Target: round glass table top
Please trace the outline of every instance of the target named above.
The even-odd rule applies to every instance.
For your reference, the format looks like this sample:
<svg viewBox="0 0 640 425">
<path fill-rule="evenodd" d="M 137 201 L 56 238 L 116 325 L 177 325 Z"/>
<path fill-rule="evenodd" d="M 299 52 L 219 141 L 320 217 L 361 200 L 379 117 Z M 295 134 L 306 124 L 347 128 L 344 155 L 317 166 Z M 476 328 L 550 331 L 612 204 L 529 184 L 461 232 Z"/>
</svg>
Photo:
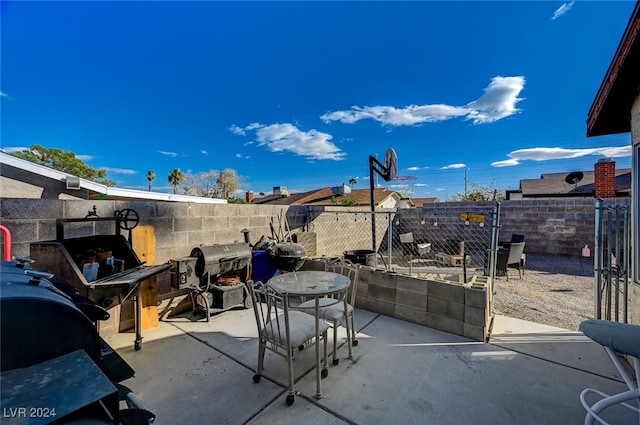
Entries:
<svg viewBox="0 0 640 425">
<path fill-rule="evenodd" d="M 272 278 L 268 281 L 268 285 L 281 293 L 286 293 L 296 295 L 304 295 L 309 296 L 335 293 L 348 287 L 350 283 L 350 279 L 343 275 L 335 273 L 322 271 L 299 271 L 282 274 Z"/>
</svg>

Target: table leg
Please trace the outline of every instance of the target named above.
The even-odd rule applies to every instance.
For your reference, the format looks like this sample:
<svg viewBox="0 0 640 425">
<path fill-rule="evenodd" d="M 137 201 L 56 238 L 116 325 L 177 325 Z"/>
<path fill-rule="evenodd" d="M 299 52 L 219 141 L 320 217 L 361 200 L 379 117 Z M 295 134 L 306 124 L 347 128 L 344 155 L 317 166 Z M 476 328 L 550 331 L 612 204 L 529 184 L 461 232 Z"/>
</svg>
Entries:
<svg viewBox="0 0 640 425">
<path fill-rule="evenodd" d="M 141 325 L 142 299 L 140 295 L 136 293 L 133 297 L 133 301 L 135 305 L 135 313 L 134 324 L 136 337 L 134 343 L 134 350 L 136 351 L 140 350 L 142 346 Z"/>
</svg>

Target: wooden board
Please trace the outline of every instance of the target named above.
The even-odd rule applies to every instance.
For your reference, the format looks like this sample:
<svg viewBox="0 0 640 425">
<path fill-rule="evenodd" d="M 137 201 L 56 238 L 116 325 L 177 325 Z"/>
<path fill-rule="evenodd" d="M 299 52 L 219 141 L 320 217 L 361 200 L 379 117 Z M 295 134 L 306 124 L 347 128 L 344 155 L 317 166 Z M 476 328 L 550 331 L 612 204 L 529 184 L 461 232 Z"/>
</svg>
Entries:
<svg viewBox="0 0 640 425">
<path fill-rule="evenodd" d="M 154 276 L 141 283 L 140 294 L 142 305 L 140 321 L 142 331 L 159 326 L 158 305 L 158 287 L 156 283 L 156 277 Z M 155 265 L 155 234 L 153 226 L 138 226 L 132 230 L 132 245 L 133 249 L 140 261 L 148 265 Z"/>
</svg>

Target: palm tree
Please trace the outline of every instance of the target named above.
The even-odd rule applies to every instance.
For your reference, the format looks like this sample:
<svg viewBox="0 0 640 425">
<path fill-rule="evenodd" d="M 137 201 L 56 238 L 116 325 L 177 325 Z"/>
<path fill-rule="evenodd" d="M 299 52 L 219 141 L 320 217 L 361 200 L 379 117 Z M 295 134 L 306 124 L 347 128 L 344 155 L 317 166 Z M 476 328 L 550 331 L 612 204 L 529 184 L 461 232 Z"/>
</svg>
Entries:
<svg viewBox="0 0 640 425">
<path fill-rule="evenodd" d="M 349 180 L 349 184 L 352 184 L 350 185 L 355 186 L 357 183 L 357 179 L 353 177 Z"/>
<path fill-rule="evenodd" d="M 177 194 L 179 186 L 184 183 L 185 179 L 185 175 L 178 167 L 170 172 L 168 176 L 168 180 L 171 185 L 173 185 L 173 194 Z"/>
<path fill-rule="evenodd" d="M 155 171 L 151 170 L 149 170 L 146 175 L 146 177 L 149 182 L 148 191 L 152 191 L 152 183 L 155 179 L 156 178 L 156 174 Z"/>
</svg>

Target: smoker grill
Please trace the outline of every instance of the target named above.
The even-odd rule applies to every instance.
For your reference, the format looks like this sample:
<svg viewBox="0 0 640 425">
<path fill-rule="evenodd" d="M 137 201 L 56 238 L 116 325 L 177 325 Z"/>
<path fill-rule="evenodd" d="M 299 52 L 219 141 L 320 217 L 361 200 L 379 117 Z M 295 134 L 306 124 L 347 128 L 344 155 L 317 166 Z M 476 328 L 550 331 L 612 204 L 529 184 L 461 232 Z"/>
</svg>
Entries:
<svg viewBox="0 0 640 425">
<path fill-rule="evenodd" d="M 95 321 L 107 319 L 109 315 L 103 309 L 101 315 L 89 316 L 83 312 L 92 302 L 72 290 L 65 282 L 53 277 L 50 273 L 33 270 L 26 261 L 13 262 L 3 262 L 0 268 L 0 367 L 3 397 L 0 401 L 4 413 L 21 406 L 34 406 L 43 407 L 41 414 L 51 413 L 55 408 L 55 419 L 64 421 L 72 419 L 82 423 L 115 423 L 107 417 L 103 418 L 105 411 L 118 423 L 139 415 L 144 418 L 137 423 L 148 424 L 155 418 L 131 391 L 118 383 L 133 376 L 134 370 L 97 334 Z M 126 400 L 128 405 L 136 408 L 119 411 L 119 399 Z M 7 423 L 17 423 L 5 416 Z M 94 305 L 96 311 L 101 310 L 99 306 Z M 46 399 L 46 407 L 41 403 Z"/>
<path fill-rule="evenodd" d="M 132 230 L 135 226 L 123 222 L 121 213 L 109 218 L 57 219 L 57 239 L 53 241 L 39 241 L 30 243 L 30 256 L 41 270 L 45 270 L 66 281 L 76 289 L 80 295 L 105 308 L 111 308 L 129 299 L 135 303 L 135 326 L 136 338 L 134 342 L 135 350 L 140 350 L 142 341 L 141 325 L 142 299 L 139 295 L 141 283 L 171 268 L 171 263 L 149 266 L 141 262 L 127 240 L 120 233 L 120 229 Z M 96 222 L 97 221 L 115 221 L 115 235 L 99 235 L 64 239 L 64 223 Z"/>
<path fill-rule="evenodd" d="M 244 283 L 248 278 L 250 271 L 252 255 L 251 248 L 245 243 L 202 245 L 193 249 L 188 257 L 171 261 L 173 266 L 172 285 L 175 289 L 189 289 L 192 300 L 194 314 L 200 309 L 202 301 L 205 315 L 208 322 L 212 312 L 219 312 L 241 305 L 249 309 L 252 305 L 251 297 Z"/>
</svg>

